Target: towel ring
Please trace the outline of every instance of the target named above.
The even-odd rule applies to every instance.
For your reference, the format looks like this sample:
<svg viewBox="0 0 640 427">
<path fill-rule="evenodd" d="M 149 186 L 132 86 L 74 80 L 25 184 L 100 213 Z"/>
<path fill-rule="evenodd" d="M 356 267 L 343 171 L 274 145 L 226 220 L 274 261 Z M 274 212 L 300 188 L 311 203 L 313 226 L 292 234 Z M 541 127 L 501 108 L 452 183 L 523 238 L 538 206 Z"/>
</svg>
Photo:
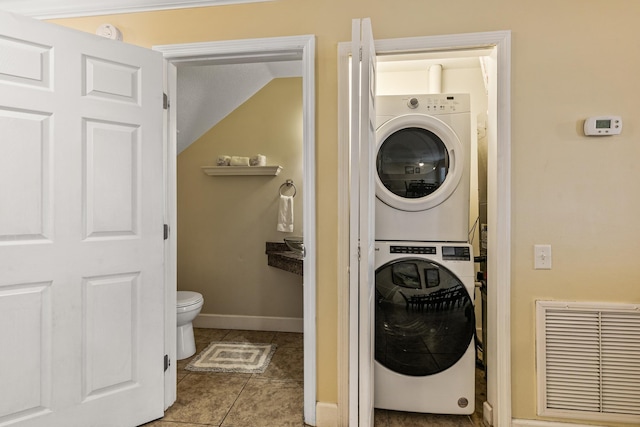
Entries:
<svg viewBox="0 0 640 427">
<path fill-rule="evenodd" d="M 279 188 L 279 194 L 282 196 L 286 195 L 283 193 L 288 190 L 292 187 L 293 187 L 293 193 L 292 197 L 295 197 L 297 193 L 297 189 L 295 185 L 291 179 L 287 179 Z"/>
</svg>

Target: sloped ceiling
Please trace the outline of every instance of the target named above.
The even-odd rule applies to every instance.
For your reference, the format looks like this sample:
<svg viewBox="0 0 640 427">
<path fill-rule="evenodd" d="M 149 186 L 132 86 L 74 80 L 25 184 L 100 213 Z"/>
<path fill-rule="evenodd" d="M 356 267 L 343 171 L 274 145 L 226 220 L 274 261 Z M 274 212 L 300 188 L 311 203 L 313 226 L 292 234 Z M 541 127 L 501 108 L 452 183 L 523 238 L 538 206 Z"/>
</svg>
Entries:
<svg viewBox="0 0 640 427">
<path fill-rule="evenodd" d="M 212 127 L 246 101 L 274 78 L 302 76 L 301 61 L 280 61 L 278 62 L 214 65 L 183 65 L 178 68 L 177 97 L 177 127 L 178 131 L 177 142 L 177 153 L 180 153 Z"/>
</svg>

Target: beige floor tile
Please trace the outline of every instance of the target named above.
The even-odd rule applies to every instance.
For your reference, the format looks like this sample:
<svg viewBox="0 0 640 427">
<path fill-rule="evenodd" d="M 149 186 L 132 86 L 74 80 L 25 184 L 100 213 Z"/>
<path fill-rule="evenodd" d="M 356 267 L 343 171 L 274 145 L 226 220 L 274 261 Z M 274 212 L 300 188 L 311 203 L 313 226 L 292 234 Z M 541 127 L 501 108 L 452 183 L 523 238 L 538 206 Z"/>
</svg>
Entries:
<svg viewBox="0 0 640 427">
<path fill-rule="evenodd" d="M 236 330 L 232 330 L 224 337 L 223 341 L 238 342 L 266 343 L 271 343 L 273 339 L 276 335 L 276 332 L 268 331 L 258 331 Z"/>
<path fill-rule="evenodd" d="M 162 420 L 158 420 L 143 425 L 142 427 L 203 427 L 208 425 L 206 424 L 199 424 L 179 422 L 166 421 Z"/>
<path fill-rule="evenodd" d="M 250 375 L 207 374 L 189 374 L 178 383 L 177 400 L 166 412 L 163 421 L 177 421 L 207 424 L 218 426 L 222 421 L 249 379 Z"/>
<path fill-rule="evenodd" d="M 473 414 L 469 416 L 472 424 L 475 427 L 484 427 L 485 425 L 483 419 L 483 415 L 481 411 L 479 412 L 477 411 Z"/>
<path fill-rule="evenodd" d="M 230 331 L 225 329 L 223 329 L 194 328 L 194 334 L 196 345 L 197 352 L 201 351 L 208 346 L 211 342 L 216 341 L 222 341 L 226 335 L 228 335 Z"/>
<path fill-rule="evenodd" d="M 389 415 L 388 411 L 379 409 L 374 409 L 374 427 L 388 427 L 389 423 Z"/>
<path fill-rule="evenodd" d="M 467 415 L 452 415 L 430 414 L 424 414 L 408 412 L 388 411 L 388 427 L 423 427 L 427 426 L 432 427 L 460 427 L 465 426 L 469 427 L 473 425 L 471 421 Z"/>
<path fill-rule="evenodd" d="M 177 369 L 176 375 L 177 379 L 177 383 L 178 383 L 184 379 L 189 373 L 183 369 Z"/>
<path fill-rule="evenodd" d="M 301 333 L 277 332 L 276 335 L 272 341 L 272 343 L 277 344 L 278 348 L 288 348 L 290 347 L 303 349 L 303 334 Z"/>
<path fill-rule="evenodd" d="M 303 427 L 303 335 L 295 333 L 226 330 L 195 328 L 196 355 L 214 341 L 224 341 L 274 343 L 278 346 L 269 366 L 264 374 L 229 374 L 185 371 L 184 367 L 196 356 L 177 362 L 178 400 L 167 412 L 164 418 L 145 425 L 145 427 L 188 427 L 217 426 L 228 427 Z M 477 369 L 476 412 L 471 416 L 421 414 L 375 409 L 374 427 L 418 427 L 431 426 L 438 427 L 471 426 L 482 427 L 482 405 L 486 398 L 486 388 L 483 370 Z"/>
<path fill-rule="evenodd" d="M 303 351 L 299 348 L 282 348 L 278 347 L 273 355 L 270 363 L 264 373 L 260 374 L 254 374 L 254 378 L 288 380 L 299 381 L 303 381 L 304 364 Z"/>
<path fill-rule="evenodd" d="M 303 388 L 302 383 L 296 382 L 258 379 L 252 378 L 246 385 L 228 415 L 222 423 L 222 427 L 303 427 Z"/>
</svg>

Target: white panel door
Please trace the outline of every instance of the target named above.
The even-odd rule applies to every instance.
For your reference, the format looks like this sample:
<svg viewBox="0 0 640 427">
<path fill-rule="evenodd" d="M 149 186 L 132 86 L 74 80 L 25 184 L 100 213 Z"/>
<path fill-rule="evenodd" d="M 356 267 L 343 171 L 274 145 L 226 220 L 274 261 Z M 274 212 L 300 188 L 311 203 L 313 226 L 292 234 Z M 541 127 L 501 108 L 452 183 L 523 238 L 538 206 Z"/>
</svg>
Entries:
<svg viewBox="0 0 640 427">
<path fill-rule="evenodd" d="M 163 415 L 164 385 L 163 166 L 162 121 L 162 58 L 159 53 L 2 12 L 0 16 L 0 426 L 109 427 L 138 425 Z"/>
<path fill-rule="evenodd" d="M 351 288 L 358 291 L 351 294 L 358 303 L 357 326 L 352 323 L 358 331 L 359 351 L 357 362 L 358 375 L 357 403 L 358 425 L 362 427 L 373 427 L 373 411 L 374 331 L 375 326 L 374 311 L 375 281 L 374 263 L 375 237 L 375 191 L 374 182 L 375 158 L 375 90 L 376 62 L 375 49 L 370 19 L 352 20 L 351 111 L 351 243 L 352 252 L 357 249 L 357 255 L 351 257 L 351 272 L 357 271 L 357 282 L 355 274 L 351 274 Z M 352 405 L 356 397 L 351 393 Z M 352 261 L 357 259 L 357 264 Z"/>
</svg>

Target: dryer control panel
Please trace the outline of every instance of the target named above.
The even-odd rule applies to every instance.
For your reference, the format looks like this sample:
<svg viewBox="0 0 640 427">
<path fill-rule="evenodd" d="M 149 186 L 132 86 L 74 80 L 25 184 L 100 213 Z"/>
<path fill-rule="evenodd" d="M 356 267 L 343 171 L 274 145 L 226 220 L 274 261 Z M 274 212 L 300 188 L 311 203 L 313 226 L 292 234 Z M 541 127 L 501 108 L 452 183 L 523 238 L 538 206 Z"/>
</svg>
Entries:
<svg viewBox="0 0 640 427">
<path fill-rule="evenodd" d="M 470 98 L 469 94 L 421 94 L 417 95 L 384 95 L 376 97 L 376 116 L 395 116 L 407 114 L 426 114 L 431 115 L 448 114 L 470 112 Z"/>
<path fill-rule="evenodd" d="M 422 113 L 452 113 L 465 111 L 469 109 L 469 100 L 468 95 L 458 95 L 454 94 L 442 95 L 439 94 L 435 95 L 427 95 L 408 97 L 407 100 L 407 107 L 411 110 L 415 110 Z"/>
</svg>

